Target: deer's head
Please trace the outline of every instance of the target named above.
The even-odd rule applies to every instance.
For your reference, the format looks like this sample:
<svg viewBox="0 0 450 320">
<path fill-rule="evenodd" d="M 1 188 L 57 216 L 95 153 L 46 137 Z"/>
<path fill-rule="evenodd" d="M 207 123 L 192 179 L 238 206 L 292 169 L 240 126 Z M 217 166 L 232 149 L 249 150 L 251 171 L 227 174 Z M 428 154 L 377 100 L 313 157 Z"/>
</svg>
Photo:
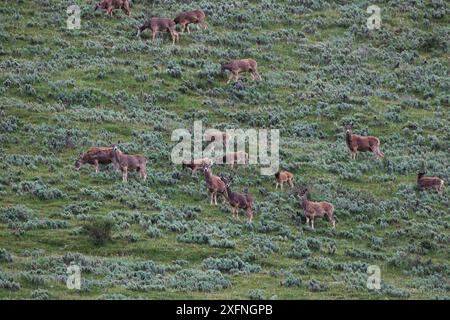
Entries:
<svg viewBox="0 0 450 320">
<path fill-rule="evenodd" d="M 81 167 L 82 163 L 82 154 L 80 154 L 78 158 L 75 162 L 74 167 L 76 171 L 79 171 Z"/>
<path fill-rule="evenodd" d="M 346 133 L 350 133 L 351 135 L 352 131 L 353 125 L 352 123 L 348 124 L 347 124 L 343 127 L 345 127 Z"/>
<path fill-rule="evenodd" d="M 306 188 L 302 189 L 298 194 L 298 197 L 301 199 L 307 196 L 308 189 Z"/>
<path fill-rule="evenodd" d="M 204 162 L 203 162 L 201 167 L 203 172 L 205 173 L 210 172 L 211 168 L 212 167 L 208 164 Z"/>
</svg>

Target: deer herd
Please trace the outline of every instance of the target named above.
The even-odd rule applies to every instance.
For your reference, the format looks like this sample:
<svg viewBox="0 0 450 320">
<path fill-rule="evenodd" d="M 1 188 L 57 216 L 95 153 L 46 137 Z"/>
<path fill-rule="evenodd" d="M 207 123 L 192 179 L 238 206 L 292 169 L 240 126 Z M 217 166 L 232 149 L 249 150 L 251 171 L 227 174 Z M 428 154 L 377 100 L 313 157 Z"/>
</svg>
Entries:
<svg viewBox="0 0 450 320">
<path fill-rule="evenodd" d="M 211 205 L 218 205 L 217 200 L 218 195 L 222 197 L 224 202 L 228 202 L 231 207 L 231 211 L 234 218 L 238 219 L 240 209 L 245 210 L 248 223 L 252 223 L 254 198 L 246 191 L 242 193 L 231 191 L 232 177 L 222 175 L 218 176 L 213 174 L 212 167 L 215 162 L 230 164 L 233 168 L 233 164 L 248 164 L 248 154 L 243 151 L 227 153 L 219 159 L 213 159 L 205 158 L 182 161 L 182 169 L 191 169 L 193 177 L 198 170 L 202 169 L 209 194 Z M 121 171 L 123 183 L 128 181 L 128 174 L 129 170 L 135 170 L 145 182 L 147 176 L 146 167 L 147 159 L 141 155 L 130 155 L 123 153 L 116 144 L 109 147 L 95 147 L 80 155 L 75 162 L 75 170 L 80 170 L 81 166 L 85 164 L 93 165 L 98 173 L 100 165 L 112 164 L 116 171 Z M 189 24 L 196 24 L 206 30 L 205 13 L 201 10 L 196 10 L 181 13 L 174 19 L 153 17 L 138 28 L 138 35 L 146 29 L 150 29 L 153 41 L 158 32 L 170 32 L 173 44 L 179 40 L 179 35 L 176 29 L 176 25 L 181 25 L 181 34 L 186 30 L 190 33 Z M 329 202 L 315 202 L 308 200 L 309 191 L 304 187 L 297 195 L 307 224 L 314 230 L 314 222 L 316 217 L 328 219 L 334 229 L 336 225 L 335 207 Z M 383 158 L 385 154 L 380 151 L 380 139 L 373 136 L 363 136 L 352 134 L 353 124 L 345 124 L 345 139 L 351 160 L 356 160 L 357 152 L 372 152 L 375 159 Z M 222 73 L 226 70 L 230 71 L 230 76 L 227 83 L 233 80 L 237 81 L 241 72 L 249 72 L 254 80 L 261 80 L 256 61 L 252 59 L 243 59 L 221 64 Z M 417 178 L 417 185 L 419 190 L 434 189 L 441 194 L 445 180 L 438 177 L 425 176 L 425 172 L 419 171 Z M 104 9 L 108 15 L 112 16 L 112 10 L 121 9 L 129 16 L 131 15 L 130 2 L 126 0 L 103 0 L 96 4 L 95 9 Z M 275 188 L 282 190 L 284 182 L 294 190 L 294 174 L 287 171 L 280 171 L 275 174 Z M 231 138 L 225 133 L 220 137 L 207 137 L 207 142 L 217 138 L 221 139 L 225 146 Z"/>
</svg>

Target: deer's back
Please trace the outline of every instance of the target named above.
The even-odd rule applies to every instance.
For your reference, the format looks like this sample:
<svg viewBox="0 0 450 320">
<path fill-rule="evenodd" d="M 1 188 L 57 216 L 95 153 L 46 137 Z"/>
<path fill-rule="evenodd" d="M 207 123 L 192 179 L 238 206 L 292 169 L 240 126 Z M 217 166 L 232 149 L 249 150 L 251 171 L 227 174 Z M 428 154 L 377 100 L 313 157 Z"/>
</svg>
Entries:
<svg viewBox="0 0 450 320">
<path fill-rule="evenodd" d="M 374 146 L 378 146 L 380 142 L 378 138 L 373 136 L 366 136 L 352 135 L 350 141 L 347 141 L 348 144 L 350 144 L 350 147 L 355 148 L 360 151 L 370 151 Z"/>
<path fill-rule="evenodd" d="M 418 179 L 418 183 L 420 187 L 425 188 L 440 186 L 443 184 L 443 180 L 441 178 L 437 177 L 420 177 L 422 178 Z"/>
<path fill-rule="evenodd" d="M 150 25 L 151 29 L 171 29 L 175 27 L 175 23 L 174 20 L 167 18 L 163 18 L 155 17 L 150 19 Z"/>
</svg>

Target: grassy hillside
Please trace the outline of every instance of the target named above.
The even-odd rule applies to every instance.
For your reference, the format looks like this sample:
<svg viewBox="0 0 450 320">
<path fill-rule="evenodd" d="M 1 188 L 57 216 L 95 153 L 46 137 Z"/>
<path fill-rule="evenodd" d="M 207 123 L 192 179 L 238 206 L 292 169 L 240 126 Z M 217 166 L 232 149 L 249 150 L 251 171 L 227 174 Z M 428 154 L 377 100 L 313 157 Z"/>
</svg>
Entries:
<svg viewBox="0 0 450 320">
<path fill-rule="evenodd" d="M 101 11 L 93 12 L 94 0 L 11 1 L 0 4 L 0 299 L 117 299 L 121 298 L 274 299 L 349 299 L 449 298 L 449 182 L 449 7 L 446 1 L 377 1 L 381 11 L 381 29 L 369 31 L 366 26 L 368 1 L 212 1 L 133 1 L 131 18 L 116 10 L 112 19 Z M 170 161 L 172 130 L 193 127 L 193 120 L 202 120 L 206 128 L 280 128 L 281 138 L 281 168 L 295 173 L 296 190 L 275 190 L 275 178 L 260 175 L 259 166 L 232 169 L 218 164 L 212 172 L 234 176 L 233 190 L 242 191 L 247 187 L 255 199 L 256 215 L 253 224 L 232 220 L 229 205 L 210 206 L 203 176 L 192 177 Z M 127 153 L 143 153 L 149 160 L 147 182 L 132 173 L 126 185 L 111 167 L 102 167 L 99 174 L 89 165 L 76 172 L 73 167 L 78 155 L 92 146 L 107 146 L 120 140 L 120 148 Z M 162 34 L 152 43 L 148 30 L 138 39 L 135 28 L 152 15 L 173 17 L 180 11 L 202 7 L 209 27 L 206 31 L 191 27 L 193 33 L 180 35 L 180 43 L 172 47 L 169 34 Z M 306 225 L 295 192 L 301 187 L 309 187 L 312 200 L 333 202 L 339 222 L 334 231 L 326 220 L 317 220 L 315 231 Z M 353 122 L 355 134 L 379 136 L 385 159 L 373 160 L 371 154 L 360 153 L 356 161 L 351 161 L 346 146 L 343 124 Z M 256 58 L 263 81 L 253 82 L 249 75 L 242 75 L 240 83 L 226 85 L 227 75 L 220 74 L 220 62 L 241 58 Z M 443 193 L 417 191 L 416 176 L 420 169 L 446 180 Z M 81 7 L 81 30 L 66 30 L 66 8 L 75 2 Z M 67 267 L 72 264 L 81 266 L 82 285 L 80 291 L 66 288 Z M 381 270 L 381 291 L 367 290 L 367 266 L 376 264 Z M 111 239 L 96 245 L 86 229 L 112 225 Z"/>
</svg>

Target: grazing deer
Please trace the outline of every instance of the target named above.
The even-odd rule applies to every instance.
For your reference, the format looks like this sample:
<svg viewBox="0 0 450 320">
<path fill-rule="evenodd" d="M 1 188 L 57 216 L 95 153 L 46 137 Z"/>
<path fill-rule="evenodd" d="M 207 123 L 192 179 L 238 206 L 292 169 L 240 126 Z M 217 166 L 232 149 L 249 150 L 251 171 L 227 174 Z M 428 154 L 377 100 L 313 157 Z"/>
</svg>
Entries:
<svg viewBox="0 0 450 320">
<path fill-rule="evenodd" d="M 112 17 L 112 14 L 113 10 L 117 9 L 121 9 L 129 16 L 131 16 L 131 13 L 129 0 L 103 0 L 99 2 L 98 2 L 95 7 L 95 11 L 98 9 L 104 9 L 107 13 L 109 15 Z"/>
<path fill-rule="evenodd" d="M 438 192 L 441 193 L 443 188 L 444 182 L 444 180 L 438 177 L 431 177 L 425 176 L 425 172 L 420 172 L 418 173 L 417 178 L 417 182 L 419 190 L 422 191 L 426 189 L 434 189 Z"/>
<path fill-rule="evenodd" d="M 171 44 L 175 44 L 175 40 L 179 42 L 179 35 L 176 31 L 175 28 L 176 24 L 175 23 L 172 19 L 166 18 L 165 18 L 154 17 L 149 20 L 145 22 L 142 26 L 138 27 L 138 31 L 137 35 L 138 37 L 141 33 L 141 32 L 148 28 L 149 29 L 151 30 L 152 34 L 152 40 L 154 41 L 158 32 L 163 31 L 169 32 L 172 38 L 173 43 Z"/>
<path fill-rule="evenodd" d="M 203 164 L 208 164 L 212 166 L 213 165 L 213 161 L 211 159 L 207 158 L 200 158 L 202 159 L 186 160 L 182 160 L 182 169 L 190 168 L 192 172 L 192 176 L 194 176 L 194 175 L 198 169 L 202 167 Z"/>
<path fill-rule="evenodd" d="M 114 156 L 112 147 L 105 147 L 107 148 L 99 147 L 91 147 L 87 152 L 80 154 L 79 158 L 75 162 L 75 170 L 79 171 L 82 165 L 87 164 L 94 165 L 96 173 L 100 172 L 99 171 L 99 164 L 109 164 L 113 162 Z"/>
<path fill-rule="evenodd" d="M 113 152 L 114 156 L 113 161 L 117 167 L 119 167 L 122 173 L 123 182 L 127 182 L 128 178 L 128 169 L 135 169 L 143 179 L 145 181 L 147 177 L 146 168 L 146 163 L 147 161 L 145 157 L 141 155 L 131 155 L 125 154 L 118 149 L 117 145 L 113 145 Z"/>
<path fill-rule="evenodd" d="M 236 82 L 239 77 L 239 72 L 250 72 L 251 75 L 254 81 L 256 79 L 260 80 L 262 79 L 260 75 L 257 70 L 257 62 L 252 59 L 243 59 L 241 60 L 233 60 L 227 63 L 221 64 L 221 70 L 222 74 L 225 70 L 229 70 L 231 73 L 229 78 L 227 84 L 234 78 Z"/>
<path fill-rule="evenodd" d="M 293 182 L 293 178 L 294 178 L 293 174 L 287 171 L 280 171 L 276 173 L 275 172 L 276 184 L 276 189 L 277 189 L 279 185 L 281 189 L 283 189 L 283 185 L 286 181 L 289 185 L 291 189 L 292 188 L 294 187 Z"/>
<path fill-rule="evenodd" d="M 380 141 L 377 137 L 371 136 L 361 136 L 352 134 L 352 124 L 347 124 L 349 125 L 345 125 L 346 133 L 346 142 L 350 152 L 351 159 L 356 160 L 357 152 L 359 151 L 363 152 L 370 151 L 374 153 L 374 157 L 377 158 L 384 157 L 384 153 L 380 152 Z"/>
<path fill-rule="evenodd" d="M 211 165 L 204 163 L 202 166 L 203 171 L 205 176 L 205 181 L 208 189 L 210 193 L 210 204 L 213 205 L 213 204 L 217 205 L 217 194 L 219 193 L 226 196 L 226 192 L 227 192 L 225 183 L 224 183 L 220 177 L 213 175 L 211 169 Z"/>
<path fill-rule="evenodd" d="M 233 168 L 235 163 L 238 164 L 243 164 L 247 165 L 249 162 L 249 156 L 247 152 L 243 151 L 239 151 L 237 152 L 231 152 L 227 153 L 223 156 L 218 158 L 217 160 L 222 160 L 224 164 L 231 164 L 232 169 Z"/>
<path fill-rule="evenodd" d="M 253 210 L 252 208 L 253 204 L 253 200 L 251 196 L 247 193 L 243 193 L 233 192 L 230 187 L 232 182 L 232 178 L 222 176 L 221 179 L 225 182 L 226 186 L 227 194 L 227 199 L 232 208 L 233 218 L 239 218 L 239 209 L 243 209 L 246 210 L 247 218 L 247 223 L 252 223 L 253 215 Z"/>
<path fill-rule="evenodd" d="M 317 216 L 322 218 L 326 215 L 328 219 L 332 224 L 335 229 L 336 220 L 334 214 L 334 207 L 331 203 L 325 202 L 312 202 L 307 199 L 308 190 L 305 189 L 299 193 L 298 196 L 301 202 L 301 205 L 304 211 L 305 216 L 307 225 L 311 220 L 311 226 L 314 230 L 314 221 Z"/>
<path fill-rule="evenodd" d="M 190 34 L 189 24 L 196 24 L 200 25 L 205 31 L 207 29 L 207 25 L 204 21 L 205 17 L 205 13 L 201 10 L 196 10 L 192 11 L 184 12 L 178 15 L 174 20 L 175 23 L 181 25 L 181 33 L 184 33 L 184 30 L 187 28 L 188 33 Z"/>
</svg>

